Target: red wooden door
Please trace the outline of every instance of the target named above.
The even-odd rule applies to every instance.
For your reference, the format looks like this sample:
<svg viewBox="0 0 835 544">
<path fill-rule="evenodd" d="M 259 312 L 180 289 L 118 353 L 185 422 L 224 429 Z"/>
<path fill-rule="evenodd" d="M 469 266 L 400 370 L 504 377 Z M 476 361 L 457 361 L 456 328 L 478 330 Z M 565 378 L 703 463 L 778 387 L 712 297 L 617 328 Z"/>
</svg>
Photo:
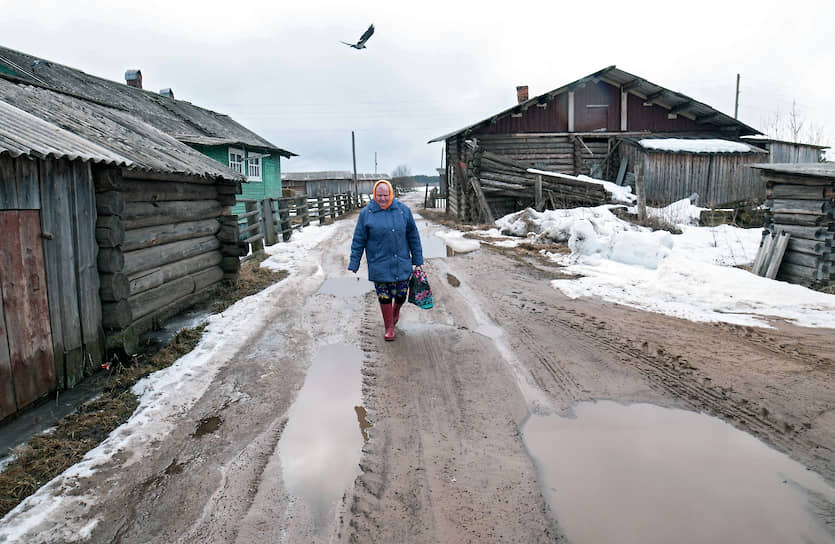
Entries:
<svg viewBox="0 0 835 544">
<path fill-rule="evenodd" d="M 38 210 L 13 210 L 0 212 L 0 293 L 2 300 L 2 314 L 5 325 L 5 341 L 0 338 L 0 350 L 5 346 L 8 359 L 0 352 L 0 393 L 4 397 L 0 404 L 0 417 L 7 415 L 12 395 L 17 409 L 22 408 L 53 390 L 56 384 L 48 306 L 39 214 Z M 7 368 L 3 368 L 5 359 Z"/>
</svg>

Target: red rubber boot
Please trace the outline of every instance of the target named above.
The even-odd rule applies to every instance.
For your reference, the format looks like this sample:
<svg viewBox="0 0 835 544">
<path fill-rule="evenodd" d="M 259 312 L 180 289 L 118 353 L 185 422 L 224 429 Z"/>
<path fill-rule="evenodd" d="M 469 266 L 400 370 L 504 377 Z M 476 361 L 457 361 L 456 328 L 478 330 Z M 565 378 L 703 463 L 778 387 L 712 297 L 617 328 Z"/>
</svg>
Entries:
<svg viewBox="0 0 835 544">
<path fill-rule="evenodd" d="M 393 303 L 393 324 L 397 324 L 399 320 L 400 312 L 401 308 L 404 304 L 398 304 L 395 300 Z"/>
<path fill-rule="evenodd" d="M 387 341 L 391 341 L 395 339 L 394 326 L 394 311 L 393 304 L 381 304 L 380 306 L 384 321 L 385 329 L 384 339 Z"/>
</svg>

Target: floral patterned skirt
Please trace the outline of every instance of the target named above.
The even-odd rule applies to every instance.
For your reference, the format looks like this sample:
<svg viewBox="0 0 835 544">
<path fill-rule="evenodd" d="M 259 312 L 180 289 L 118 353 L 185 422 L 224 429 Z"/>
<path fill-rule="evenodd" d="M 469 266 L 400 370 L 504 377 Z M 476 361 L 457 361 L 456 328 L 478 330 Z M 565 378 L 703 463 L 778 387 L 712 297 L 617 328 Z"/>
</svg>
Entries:
<svg viewBox="0 0 835 544">
<path fill-rule="evenodd" d="M 390 282 L 374 282 L 376 293 L 380 304 L 390 304 L 393 299 L 401 303 L 405 300 L 408 294 L 408 280 L 402 280 L 404 281 Z"/>
</svg>

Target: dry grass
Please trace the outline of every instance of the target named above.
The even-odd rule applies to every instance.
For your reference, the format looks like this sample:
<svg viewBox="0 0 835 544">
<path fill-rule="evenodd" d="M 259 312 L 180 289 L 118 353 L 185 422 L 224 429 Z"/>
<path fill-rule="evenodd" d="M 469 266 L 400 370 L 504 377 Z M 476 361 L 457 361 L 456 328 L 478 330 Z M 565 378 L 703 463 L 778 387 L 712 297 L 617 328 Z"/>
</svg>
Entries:
<svg viewBox="0 0 835 544">
<path fill-rule="evenodd" d="M 154 372 L 168 367 L 195 347 L 202 337 L 204 326 L 192 329 L 186 329 L 177 334 L 167 346 L 155 352 L 142 353 L 125 362 L 115 361 L 105 375 L 96 377 L 104 382 L 104 390 L 100 396 L 79 406 L 74 413 L 62 419 L 51 432 L 35 436 L 15 451 L 14 458 L 0 475 L 0 518 L 46 483 L 83 458 L 86 453 L 97 446 L 115 429 L 129 419 L 139 402 L 130 389 L 140 379 Z M 238 300 L 258 292 L 288 275 L 286 271 L 275 272 L 258 267 L 266 256 L 259 256 L 243 263 L 237 283 L 221 287 L 213 312 L 220 312 Z"/>
</svg>

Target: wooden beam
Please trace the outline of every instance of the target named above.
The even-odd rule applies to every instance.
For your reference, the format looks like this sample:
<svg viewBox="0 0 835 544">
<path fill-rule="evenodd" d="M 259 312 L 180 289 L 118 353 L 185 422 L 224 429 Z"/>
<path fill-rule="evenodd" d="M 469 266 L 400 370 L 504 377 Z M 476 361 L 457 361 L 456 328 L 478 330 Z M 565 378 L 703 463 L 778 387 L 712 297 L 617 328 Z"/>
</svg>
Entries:
<svg viewBox="0 0 835 544">
<path fill-rule="evenodd" d="M 644 102 L 647 103 L 652 103 L 657 99 L 664 95 L 667 91 L 666 92 L 665 88 L 654 93 L 652 93 L 648 95 L 644 98 Z"/>
<path fill-rule="evenodd" d="M 693 103 L 693 101 L 687 100 L 674 106 L 669 110 L 669 114 L 676 114 L 684 111 L 688 109 Z"/>
<path fill-rule="evenodd" d="M 495 220 L 479 183 L 478 179 L 471 176 L 470 181 L 477 198 L 483 215 L 488 223 L 493 224 Z"/>
<path fill-rule="evenodd" d="M 621 85 L 621 89 L 624 93 L 635 87 L 643 81 L 639 78 L 635 78 L 630 81 L 625 83 Z"/>
</svg>

